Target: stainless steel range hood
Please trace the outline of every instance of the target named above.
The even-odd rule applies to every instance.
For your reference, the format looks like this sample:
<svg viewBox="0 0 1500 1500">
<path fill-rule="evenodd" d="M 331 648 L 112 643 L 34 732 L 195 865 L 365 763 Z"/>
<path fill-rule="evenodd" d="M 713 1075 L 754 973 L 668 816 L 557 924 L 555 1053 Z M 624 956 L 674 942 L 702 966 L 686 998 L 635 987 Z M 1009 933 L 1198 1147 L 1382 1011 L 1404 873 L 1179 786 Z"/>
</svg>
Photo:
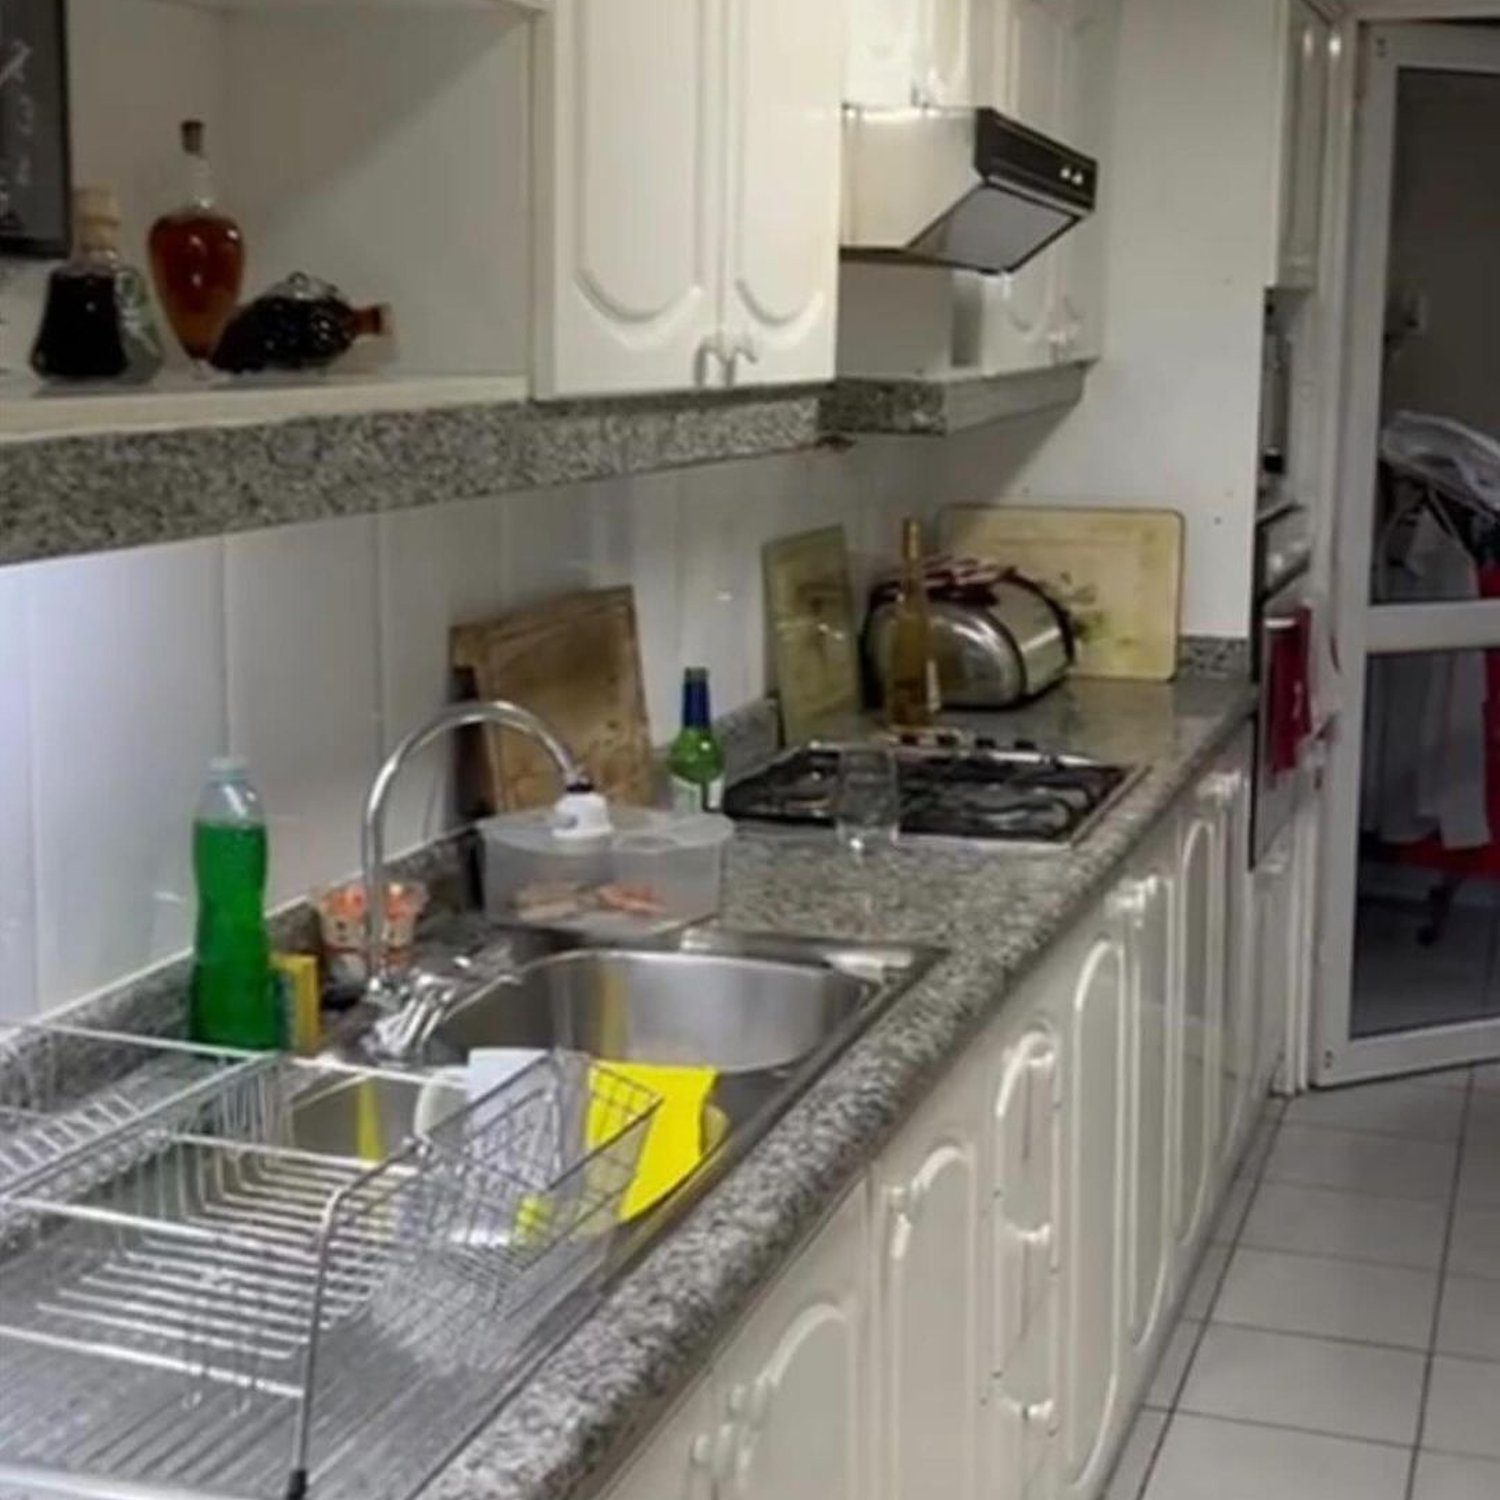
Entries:
<svg viewBox="0 0 1500 1500">
<path fill-rule="evenodd" d="M 1097 188 L 1097 162 L 990 109 L 874 108 L 847 105 L 844 112 L 844 192 L 842 250 L 844 257 L 974 270 L 989 273 L 1014 272 L 1094 210 Z"/>
</svg>

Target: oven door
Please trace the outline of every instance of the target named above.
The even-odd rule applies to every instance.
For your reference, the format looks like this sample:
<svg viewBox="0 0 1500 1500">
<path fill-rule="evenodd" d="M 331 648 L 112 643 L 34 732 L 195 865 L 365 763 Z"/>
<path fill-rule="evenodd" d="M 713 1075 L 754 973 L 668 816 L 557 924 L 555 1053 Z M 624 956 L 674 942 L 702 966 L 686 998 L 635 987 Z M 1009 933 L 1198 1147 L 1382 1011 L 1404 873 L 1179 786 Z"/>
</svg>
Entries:
<svg viewBox="0 0 1500 1500">
<path fill-rule="evenodd" d="M 1256 645 L 1259 694 L 1252 829 L 1253 860 L 1258 865 L 1296 812 L 1306 776 L 1307 751 L 1313 734 L 1311 662 L 1312 617 L 1301 578 L 1267 599 L 1261 607 Z"/>
</svg>

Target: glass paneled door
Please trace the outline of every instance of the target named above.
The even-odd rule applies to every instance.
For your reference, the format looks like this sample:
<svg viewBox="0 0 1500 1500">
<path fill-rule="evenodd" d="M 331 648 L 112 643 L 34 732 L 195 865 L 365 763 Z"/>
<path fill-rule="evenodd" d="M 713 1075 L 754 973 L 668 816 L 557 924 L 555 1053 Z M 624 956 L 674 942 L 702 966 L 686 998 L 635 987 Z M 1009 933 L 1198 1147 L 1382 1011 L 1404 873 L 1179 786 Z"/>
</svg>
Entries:
<svg viewBox="0 0 1500 1500">
<path fill-rule="evenodd" d="M 1349 346 L 1340 513 L 1338 628 L 1346 681 L 1331 790 L 1325 982 L 1318 1004 L 1314 1075 L 1320 1083 L 1386 1075 L 1500 1056 L 1500 274 L 1500 32 L 1442 24 L 1375 28 L 1366 37 L 1365 87 L 1357 118 Z"/>
</svg>

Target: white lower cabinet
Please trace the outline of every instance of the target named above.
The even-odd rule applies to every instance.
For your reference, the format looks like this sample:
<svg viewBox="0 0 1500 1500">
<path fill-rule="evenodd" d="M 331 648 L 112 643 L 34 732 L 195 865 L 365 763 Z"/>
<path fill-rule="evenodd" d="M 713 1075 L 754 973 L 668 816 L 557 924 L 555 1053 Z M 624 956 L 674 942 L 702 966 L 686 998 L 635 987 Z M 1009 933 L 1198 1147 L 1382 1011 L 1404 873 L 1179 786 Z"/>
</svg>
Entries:
<svg viewBox="0 0 1500 1500">
<path fill-rule="evenodd" d="M 875 1481 L 871 1492 L 888 1500 L 920 1500 L 935 1494 L 966 1500 L 977 1495 L 977 1463 L 982 1384 L 980 1350 L 984 1301 L 980 1269 L 987 1206 L 981 1144 L 983 1100 L 981 1071 L 965 1058 L 884 1153 L 874 1171 L 875 1258 L 872 1270 Z"/>
<path fill-rule="evenodd" d="M 1067 1167 L 1065 1276 L 1066 1336 L 1062 1399 L 1066 1490 L 1069 1495 L 1091 1495 L 1107 1467 L 1107 1443 L 1119 1394 L 1121 1359 L 1119 1307 L 1124 1168 L 1125 1030 L 1129 998 L 1127 940 L 1109 901 L 1097 931 L 1092 936 L 1077 967 L 1069 1007 L 1070 1074 L 1066 1110 Z"/>
<path fill-rule="evenodd" d="M 1126 1133 L 1128 1214 L 1125 1229 L 1126 1332 L 1132 1351 L 1144 1350 L 1161 1317 L 1170 1266 L 1170 1085 L 1175 1039 L 1172 997 L 1176 894 L 1176 853 L 1174 837 L 1155 837 L 1142 863 L 1142 873 L 1118 891 L 1117 904 L 1130 932 L 1130 980 L 1126 1014 L 1128 1083 Z"/>
<path fill-rule="evenodd" d="M 1243 950 L 1292 915 L 1295 861 L 1270 866 L 1256 891 L 1256 921 L 1245 918 L 1246 738 L 1231 746 L 1143 844 L 1109 893 L 1048 953 L 884 1151 L 868 1175 L 760 1303 L 654 1441 L 609 1493 L 621 1500 L 1098 1500 L 1251 1122 L 1272 1023 L 1256 1010 L 1256 992 L 1292 984 L 1290 943 L 1254 972 Z"/>
<path fill-rule="evenodd" d="M 1063 1074 L 1064 1039 L 1056 1017 L 1045 1013 L 1028 1019 L 1018 1036 L 1001 1050 L 997 1066 L 992 1068 L 991 1257 L 987 1269 L 991 1312 L 983 1454 L 984 1490 L 986 1496 L 1055 1494 L 1057 1444 L 1060 1424 L 1061 1356 L 1060 1326 L 1064 1163 Z"/>
<path fill-rule="evenodd" d="M 866 1500 L 867 1390 L 868 1373 L 866 1256 L 869 1237 L 865 1193 L 856 1191 L 766 1298 L 716 1364 L 714 1385 L 720 1399 L 720 1418 L 733 1436 L 728 1476 L 719 1480 L 718 1495 L 743 1500 Z"/>
</svg>

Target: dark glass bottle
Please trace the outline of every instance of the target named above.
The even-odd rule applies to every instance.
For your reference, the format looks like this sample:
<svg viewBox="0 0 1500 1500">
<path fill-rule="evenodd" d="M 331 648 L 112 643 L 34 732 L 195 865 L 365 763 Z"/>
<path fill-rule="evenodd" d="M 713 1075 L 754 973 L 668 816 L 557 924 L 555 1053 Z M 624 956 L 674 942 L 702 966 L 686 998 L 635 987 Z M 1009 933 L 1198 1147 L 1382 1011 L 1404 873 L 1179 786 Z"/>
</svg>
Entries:
<svg viewBox="0 0 1500 1500">
<path fill-rule="evenodd" d="M 74 248 L 70 259 L 51 273 L 41 322 L 31 353 L 31 368 L 44 379 L 60 381 L 113 380 L 125 383 L 144 383 L 160 369 L 162 353 L 144 281 L 137 270 L 121 262 L 118 253 L 120 213 L 112 190 L 85 186 L 74 191 Z"/>
<path fill-rule="evenodd" d="M 206 154 L 203 122 L 189 119 L 180 126 L 187 173 L 187 195 L 182 205 L 159 218 L 151 228 L 148 244 L 152 274 L 159 299 L 170 326 L 190 358 L 200 363 L 208 361 L 238 303 L 245 268 L 245 246 L 238 223 L 216 207 L 212 169 Z"/>
<path fill-rule="evenodd" d="M 389 332 L 390 309 L 383 305 L 355 308 L 335 286 L 299 272 L 283 280 L 239 310 L 225 329 L 211 359 L 216 368 L 233 373 L 247 373 L 271 370 L 302 371 L 322 369 L 347 352 L 357 338 L 383 336 Z"/>
</svg>

